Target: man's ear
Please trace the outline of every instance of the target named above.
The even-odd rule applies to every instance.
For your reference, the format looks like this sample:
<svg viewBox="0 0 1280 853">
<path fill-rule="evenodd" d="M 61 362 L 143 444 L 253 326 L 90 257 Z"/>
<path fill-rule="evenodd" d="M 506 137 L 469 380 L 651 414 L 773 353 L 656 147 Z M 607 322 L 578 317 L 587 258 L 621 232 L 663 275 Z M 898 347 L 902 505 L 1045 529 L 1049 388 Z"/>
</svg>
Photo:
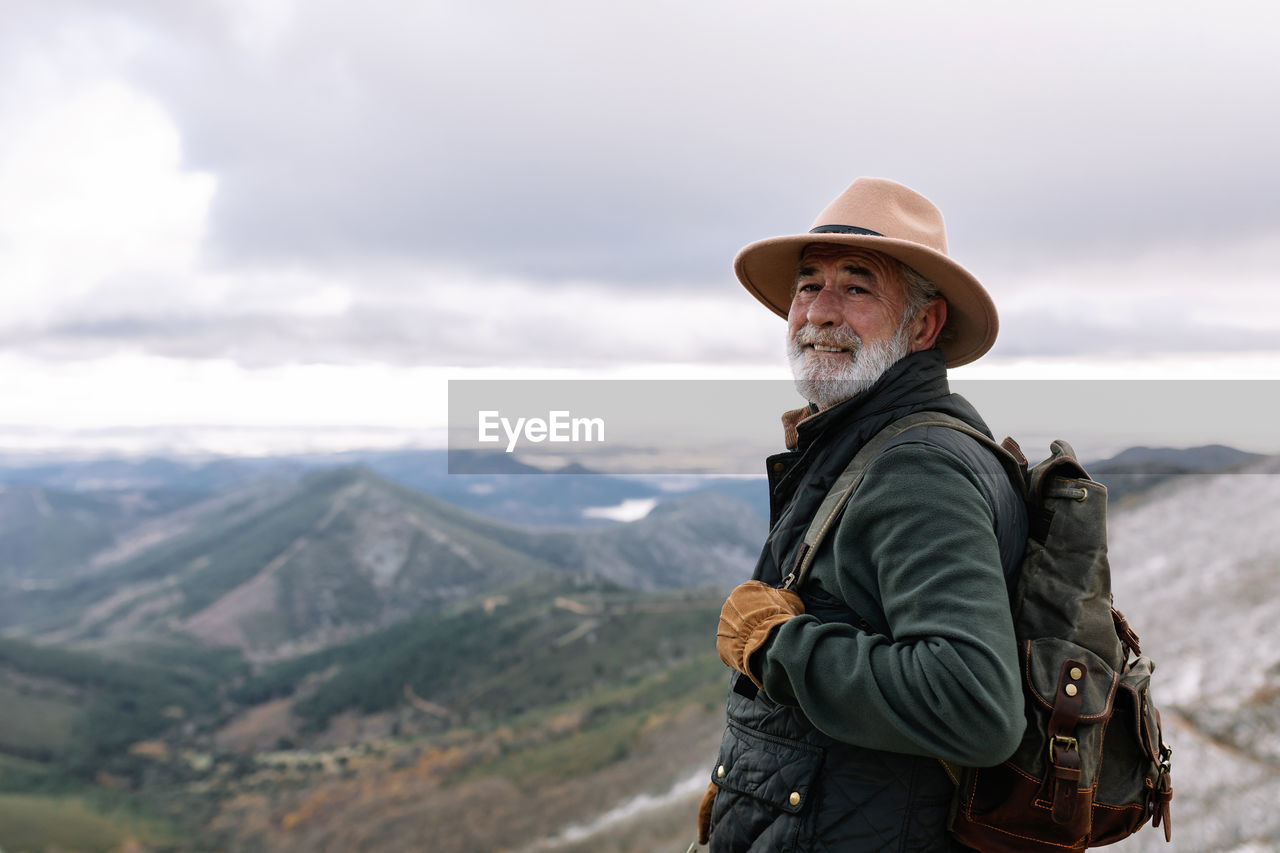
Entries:
<svg viewBox="0 0 1280 853">
<path fill-rule="evenodd" d="M 946 300 L 940 297 L 931 301 L 915 318 L 911 343 L 911 352 L 915 352 L 929 349 L 933 347 L 946 322 L 947 314 L 947 305 Z"/>
</svg>

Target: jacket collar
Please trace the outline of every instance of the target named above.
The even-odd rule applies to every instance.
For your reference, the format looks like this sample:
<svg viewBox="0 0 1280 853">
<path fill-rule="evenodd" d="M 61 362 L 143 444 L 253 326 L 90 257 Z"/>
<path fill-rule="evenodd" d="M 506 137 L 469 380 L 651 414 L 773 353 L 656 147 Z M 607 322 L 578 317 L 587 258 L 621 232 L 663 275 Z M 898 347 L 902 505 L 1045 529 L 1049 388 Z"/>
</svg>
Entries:
<svg viewBox="0 0 1280 853">
<path fill-rule="evenodd" d="M 867 390 L 826 410 L 818 410 L 813 404 L 786 412 L 782 416 L 785 445 L 789 450 L 801 450 L 830 429 L 866 419 L 911 408 L 927 401 L 936 400 L 949 394 L 944 357 L 939 349 L 931 349 L 910 354 L 893 365 Z"/>
</svg>

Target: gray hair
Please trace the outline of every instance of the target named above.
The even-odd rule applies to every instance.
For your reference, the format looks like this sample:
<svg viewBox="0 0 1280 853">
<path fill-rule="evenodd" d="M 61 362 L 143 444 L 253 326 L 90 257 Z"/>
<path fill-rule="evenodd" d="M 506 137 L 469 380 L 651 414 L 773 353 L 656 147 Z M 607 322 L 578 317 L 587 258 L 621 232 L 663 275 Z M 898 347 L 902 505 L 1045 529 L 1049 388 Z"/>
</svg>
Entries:
<svg viewBox="0 0 1280 853">
<path fill-rule="evenodd" d="M 900 260 L 894 259 L 898 265 L 905 288 L 906 302 L 901 322 L 904 327 L 925 309 L 935 299 L 945 299 L 935 284 L 913 268 Z M 938 335 L 937 344 L 952 338 L 950 324 L 946 324 Z"/>
</svg>

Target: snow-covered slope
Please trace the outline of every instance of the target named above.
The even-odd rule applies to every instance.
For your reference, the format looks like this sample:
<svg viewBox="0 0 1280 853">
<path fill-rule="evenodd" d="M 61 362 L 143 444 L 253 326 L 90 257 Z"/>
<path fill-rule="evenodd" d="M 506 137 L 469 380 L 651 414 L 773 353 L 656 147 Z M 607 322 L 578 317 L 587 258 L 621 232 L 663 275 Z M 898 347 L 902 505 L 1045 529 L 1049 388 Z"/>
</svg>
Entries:
<svg viewBox="0 0 1280 853">
<path fill-rule="evenodd" d="M 1165 845 L 1162 832 L 1148 827 L 1119 848 L 1127 850 L 1253 853 L 1280 850 L 1280 642 L 1280 459 L 1270 458 L 1233 474 L 1183 476 L 1128 506 L 1111 510 L 1109 544 L 1115 601 L 1142 638 L 1144 651 L 1158 662 L 1152 694 L 1163 711 L 1167 742 L 1173 747 L 1174 844 Z"/>
</svg>

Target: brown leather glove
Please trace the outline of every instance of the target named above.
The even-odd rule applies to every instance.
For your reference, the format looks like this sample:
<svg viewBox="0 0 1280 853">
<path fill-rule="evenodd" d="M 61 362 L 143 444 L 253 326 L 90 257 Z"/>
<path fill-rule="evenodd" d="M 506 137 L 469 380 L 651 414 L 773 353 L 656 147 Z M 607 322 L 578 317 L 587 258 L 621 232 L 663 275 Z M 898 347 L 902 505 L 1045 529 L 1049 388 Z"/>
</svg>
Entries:
<svg viewBox="0 0 1280 853">
<path fill-rule="evenodd" d="M 711 818 L 715 799 L 718 789 L 713 781 L 709 786 L 700 804 L 698 812 L 698 845 L 705 845 L 709 843 Z"/>
<path fill-rule="evenodd" d="M 805 613 L 800 596 L 789 590 L 776 589 L 758 581 L 749 581 L 735 588 L 723 605 L 717 635 L 717 649 L 720 659 L 728 666 L 745 674 L 757 687 L 764 688 L 750 669 L 750 657 L 765 644 L 774 628 L 793 617 Z"/>
</svg>

